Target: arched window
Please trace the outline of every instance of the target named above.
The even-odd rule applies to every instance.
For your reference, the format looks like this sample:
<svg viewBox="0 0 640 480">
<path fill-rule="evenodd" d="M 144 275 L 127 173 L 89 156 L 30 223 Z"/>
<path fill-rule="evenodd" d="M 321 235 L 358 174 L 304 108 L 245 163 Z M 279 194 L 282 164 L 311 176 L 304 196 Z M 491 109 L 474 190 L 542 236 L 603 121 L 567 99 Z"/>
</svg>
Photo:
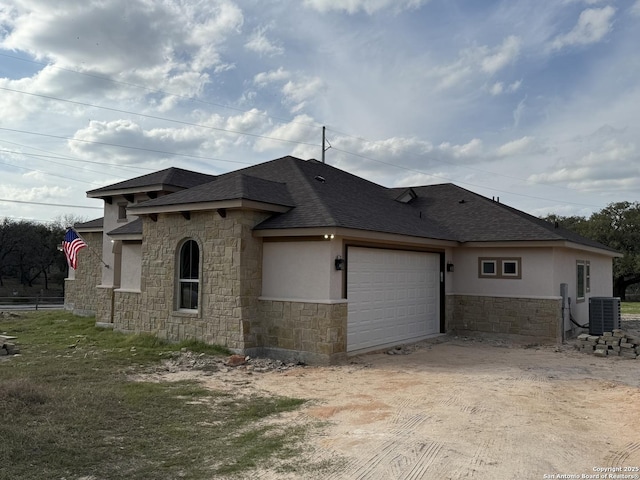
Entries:
<svg viewBox="0 0 640 480">
<path fill-rule="evenodd" d="M 179 258 L 179 276 L 178 280 L 179 284 L 178 293 L 178 308 L 194 310 L 198 309 L 199 287 L 199 248 L 197 242 L 193 240 L 188 240 L 180 247 Z"/>
</svg>

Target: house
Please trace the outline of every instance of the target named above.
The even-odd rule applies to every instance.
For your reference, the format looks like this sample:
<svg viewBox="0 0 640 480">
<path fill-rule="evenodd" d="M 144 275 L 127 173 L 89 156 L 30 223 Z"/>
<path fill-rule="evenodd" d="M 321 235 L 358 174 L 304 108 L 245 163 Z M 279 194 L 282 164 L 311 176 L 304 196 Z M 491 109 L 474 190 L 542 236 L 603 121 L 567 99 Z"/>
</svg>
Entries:
<svg viewBox="0 0 640 480">
<path fill-rule="evenodd" d="M 588 298 L 612 295 L 612 259 L 619 254 L 602 245 L 510 207 L 451 184 L 389 189 L 313 159 L 307 161 L 289 156 L 217 176 L 172 168 L 87 192 L 88 197 L 104 200 L 104 218 L 75 226 L 91 248 L 79 252 L 79 268 L 66 279 L 65 307 L 83 315 L 95 314 L 97 323 L 126 332 L 148 332 L 170 340 L 196 339 L 225 346 L 236 352 L 316 363 L 333 363 L 353 354 L 419 340 L 446 332 L 482 331 L 526 336 L 536 341 L 556 342 L 575 331 L 570 316 L 579 324 L 588 323 Z M 90 252 L 102 252 L 102 259 Z"/>
</svg>

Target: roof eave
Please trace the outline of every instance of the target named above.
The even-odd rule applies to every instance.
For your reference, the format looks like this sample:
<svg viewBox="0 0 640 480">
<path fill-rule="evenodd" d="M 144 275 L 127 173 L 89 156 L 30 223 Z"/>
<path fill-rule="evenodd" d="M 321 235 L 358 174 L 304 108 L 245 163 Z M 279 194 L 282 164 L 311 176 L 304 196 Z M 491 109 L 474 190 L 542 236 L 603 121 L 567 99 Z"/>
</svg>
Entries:
<svg viewBox="0 0 640 480">
<path fill-rule="evenodd" d="M 392 244 L 400 244 L 421 246 L 440 247 L 444 248 L 451 247 L 455 247 L 459 245 L 456 241 L 389 233 L 348 228 L 331 226 L 325 227 L 286 228 L 280 229 L 264 229 L 254 230 L 253 235 L 259 237 L 266 239 L 273 239 L 287 237 L 310 237 L 330 235 L 340 236 L 346 240 L 353 240 Z"/>
<path fill-rule="evenodd" d="M 143 194 L 150 192 L 157 192 L 164 191 L 173 193 L 183 190 L 183 188 L 170 185 L 160 184 L 154 184 L 141 187 L 122 188 L 112 189 L 104 189 L 102 188 L 89 191 L 85 194 L 89 198 L 102 198 L 120 195 Z"/>
<path fill-rule="evenodd" d="M 589 252 L 607 256 L 614 258 L 619 258 L 623 256 L 621 253 L 610 249 L 586 245 L 566 240 L 503 240 L 501 241 L 473 241 L 463 242 L 459 245 L 464 248 L 490 247 L 499 248 L 511 247 L 524 248 L 531 247 L 535 248 L 544 247 L 554 247 L 567 248 Z"/>
<path fill-rule="evenodd" d="M 106 234 L 110 237 L 113 237 L 114 240 L 123 241 L 142 241 L 142 233 L 128 233 L 120 234 L 116 233 L 114 234 L 110 232 Z"/>
<path fill-rule="evenodd" d="M 84 227 L 86 228 L 78 227 L 74 227 L 74 230 L 79 233 L 100 233 L 104 231 L 104 227 Z"/>
<path fill-rule="evenodd" d="M 207 202 L 197 202 L 171 205 L 149 206 L 128 206 L 127 211 L 133 215 L 144 215 L 162 213 L 176 213 L 188 211 L 202 211 L 224 209 L 246 209 L 277 213 L 283 213 L 288 211 L 293 207 L 286 205 L 282 205 L 243 199 L 235 199 L 233 200 L 226 200 Z"/>
</svg>

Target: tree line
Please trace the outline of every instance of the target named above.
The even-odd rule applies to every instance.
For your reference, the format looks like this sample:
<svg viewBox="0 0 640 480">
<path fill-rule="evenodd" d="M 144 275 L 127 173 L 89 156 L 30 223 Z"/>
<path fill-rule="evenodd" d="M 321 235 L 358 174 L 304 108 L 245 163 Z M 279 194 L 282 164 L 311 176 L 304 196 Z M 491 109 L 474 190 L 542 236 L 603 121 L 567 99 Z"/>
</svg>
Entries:
<svg viewBox="0 0 640 480">
<path fill-rule="evenodd" d="M 63 289 L 68 267 L 64 253 L 59 249 L 66 230 L 66 226 L 75 223 L 75 219 L 66 217 L 47 224 L 24 220 L 13 220 L 6 218 L 0 221 L 0 287 L 4 287 L 6 282 L 10 280 L 13 285 L 17 283 L 25 287 L 32 287 L 36 284 L 42 285 L 44 289 Z"/>
</svg>

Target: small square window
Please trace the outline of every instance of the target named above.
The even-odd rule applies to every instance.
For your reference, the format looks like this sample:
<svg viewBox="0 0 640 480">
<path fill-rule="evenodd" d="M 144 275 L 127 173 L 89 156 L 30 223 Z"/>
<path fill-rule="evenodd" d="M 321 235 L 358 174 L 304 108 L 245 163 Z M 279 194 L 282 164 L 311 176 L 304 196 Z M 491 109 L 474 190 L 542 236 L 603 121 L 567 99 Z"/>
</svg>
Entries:
<svg viewBox="0 0 640 480">
<path fill-rule="evenodd" d="M 480 278 L 511 279 L 521 279 L 521 257 L 515 257 L 511 258 L 505 257 L 480 257 L 478 265 L 478 273 Z"/>
<path fill-rule="evenodd" d="M 495 276 L 496 274 L 496 261 L 494 260 L 482 260 L 481 263 L 481 273 L 482 275 L 491 276 Z"/>
<path fill-rule="evenodd" d="M 513 260 L 504 260 L 502 263 L 502 275 L 507 276 L 517 276 L 518 274 L 518 265 L 517 261 Z"/>
</svg>

